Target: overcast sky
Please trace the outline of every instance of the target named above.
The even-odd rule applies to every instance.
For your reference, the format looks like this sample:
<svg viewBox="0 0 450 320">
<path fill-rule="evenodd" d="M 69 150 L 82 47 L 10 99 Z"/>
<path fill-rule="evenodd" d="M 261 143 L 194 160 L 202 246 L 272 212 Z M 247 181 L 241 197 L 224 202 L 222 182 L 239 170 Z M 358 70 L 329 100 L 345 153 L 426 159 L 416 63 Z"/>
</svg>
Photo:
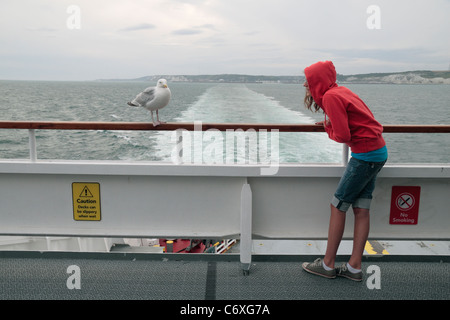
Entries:
<svg viewBox="0 0 450 320">
<path fill-rule="evenodd" d="M 148 75 L 203 74 L 234 73 L 260 75 L 302 75 L 305 67 L 319 60 L 332 60 L 341 74 L 419 70 L 448 70 L 450 65 L 450 0 L 228 0 L 52 0 L 0 0 L 0 79 L 55 80 L 92 80 L 102 78 L 135 78 Z"/>
</svg>

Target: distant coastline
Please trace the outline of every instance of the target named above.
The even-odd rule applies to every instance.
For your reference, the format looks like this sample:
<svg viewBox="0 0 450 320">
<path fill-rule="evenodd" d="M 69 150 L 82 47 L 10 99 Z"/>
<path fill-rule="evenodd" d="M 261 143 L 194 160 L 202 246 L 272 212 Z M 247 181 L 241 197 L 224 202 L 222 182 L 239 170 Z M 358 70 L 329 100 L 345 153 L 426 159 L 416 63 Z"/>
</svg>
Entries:
<svg viewBox="0 0 450 320">
<path fill-rule="evenodd" d="M 164 78 L 171 82 L 217 83 L 273 83 L 300 84 L 304 82 L 304 76 L 272 76 L 256 75 L 234 74 L 218 74 L 216 75 L 155 75 L 147 76 L 131 79 L 99 79 L 95 81 L 132 81 L 155 82 L 160 78 Z M 339 83 L 383 84 L 450 84 L 450 71 L 436 71 L 420 70 L 418 71 L 411 71 L 395 73 L 372 73 L 366 74 L 344 75 L 338 74 L 337 79 Z"/>
<path fill-rule="evenodd" d="M 352 75 L 338 75 L 338 81 L 345 83 L 359 83 L 368 84 L 372 83 L 377 84 L 450 84 L 450 71 L 436 71 L 420 70 L 418 71 L 411 71 L 395 73 L 376 73 Z"/>
</svg>

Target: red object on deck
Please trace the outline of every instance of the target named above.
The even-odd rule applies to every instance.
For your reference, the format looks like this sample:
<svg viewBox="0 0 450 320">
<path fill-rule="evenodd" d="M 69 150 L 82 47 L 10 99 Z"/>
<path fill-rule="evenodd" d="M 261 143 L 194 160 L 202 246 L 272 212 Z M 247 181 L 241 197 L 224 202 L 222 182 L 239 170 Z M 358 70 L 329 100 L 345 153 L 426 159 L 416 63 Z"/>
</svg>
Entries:
<svg viewBox="0 0 450 320">
<path fill-rule="evenodd" d="M 190 239 L 159 239 L 160 246 L 165 248 L 165 253 L 203 253 L 205 249 L 205 245 L 203 244 L 201 240 L 192 240 L 192 244 Z"/>
</svg>

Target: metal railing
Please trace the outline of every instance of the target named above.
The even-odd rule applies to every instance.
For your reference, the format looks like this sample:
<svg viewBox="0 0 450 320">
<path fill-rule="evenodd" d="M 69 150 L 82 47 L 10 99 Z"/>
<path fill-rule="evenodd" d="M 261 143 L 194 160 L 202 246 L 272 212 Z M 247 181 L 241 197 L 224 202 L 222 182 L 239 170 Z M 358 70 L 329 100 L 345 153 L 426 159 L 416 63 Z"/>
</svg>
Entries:
<svg viewBox="0 0 450 320">
<path fill-rule="evenodd" d="M 86 122 L 64 121 L 0 121 L 0 129 L 26 129 L 29 133 L 29 141 L 30 157 L 31 161 L 37 161 L 36 143 L 35 130 L 109 130 L 113 131 L 117 130 L 144 131 L 173 131 L 177 130 L 198 131 L 216 130 L 220 131 L 235 130 L 241 130 L 245 131 L 250 130 L 263 131 L 263 130 L 279 132 L 325 132 L 323 125 L 303 124 L 269 124 L 247 123 L 207 123 L 197 122 L 183 123 L 179 122 L 173 123 L 164 123 L 158 126 L 154 127 L 152 123 L 136 122 Z M 383 125 L 383 133 L 450 133 L 450 125 Z M 343 148 L 343 165 L 348 158 L 348 148 L 344 143 Z"/>
<path fill-rule="evenodd" d="M 243 130 L 253 129 L 256 130 L 277 130 L 280 132 L 324 132 L 323 126 L 311 124 L 269 124 L 247 123 L 208 123 L 196 122 L 184 123 L 180 122 L 164 123 L 154 128 L 153 123 L 137 122 L 86 122 L 64 121 L 0 121 L 0 129 L 21 129 L 64 130 L 116 130 L 167 131 L 182 129 L 191 131 L 199 128 L 203 131 L 214 129 L 221 131 L 242 129 Z M 383 125 L 384 133 L 450 133 L 450 125 Z"/>
</svg>

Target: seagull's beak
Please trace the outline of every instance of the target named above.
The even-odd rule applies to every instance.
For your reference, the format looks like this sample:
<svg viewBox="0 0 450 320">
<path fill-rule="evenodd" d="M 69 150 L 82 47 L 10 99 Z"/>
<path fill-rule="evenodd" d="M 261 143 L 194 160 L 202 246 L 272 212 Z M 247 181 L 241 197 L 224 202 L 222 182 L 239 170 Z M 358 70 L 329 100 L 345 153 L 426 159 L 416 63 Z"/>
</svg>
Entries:
<svg viewBox="0 0 450 320">
<path fill-rule="evenodd" d="M 165 88 L 169 87 L 165 84 L 162 86 Z"/>
</svg>

